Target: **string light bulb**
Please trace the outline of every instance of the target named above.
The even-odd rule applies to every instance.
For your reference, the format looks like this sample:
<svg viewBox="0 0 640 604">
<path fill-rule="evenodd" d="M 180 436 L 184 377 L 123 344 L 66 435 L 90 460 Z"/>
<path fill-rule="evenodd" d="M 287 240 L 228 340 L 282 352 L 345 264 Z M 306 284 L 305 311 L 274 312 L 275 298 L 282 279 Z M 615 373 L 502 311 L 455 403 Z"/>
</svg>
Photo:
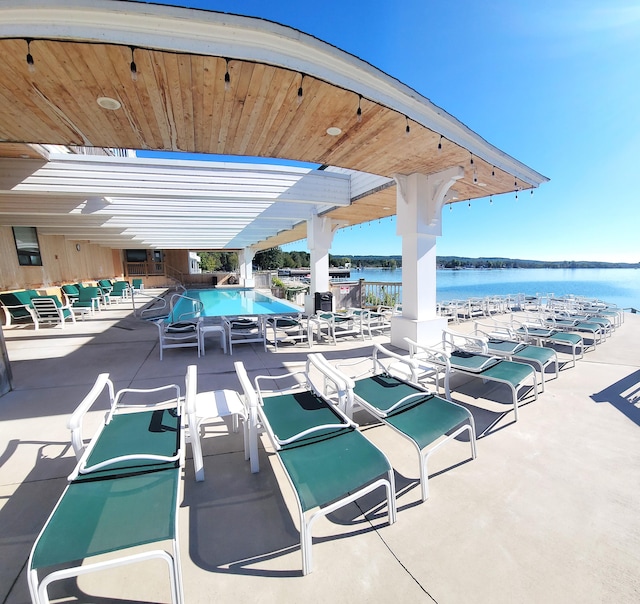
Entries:
<svg viewBox="0 0 640 604">
<path fill-rule="evenodd" d="M 303 100 L 303 86 L 304 74 L 301 74 L 301 78 L 300 85 L 297 92 L 297 105 L 300 106 Z"/>
<path fill-rule="evenodd" d="M 492 195 L 491 197 L 490 195 L 490 199 L 489 202 L 491 206 L 493 203 Z"/>
<path fill-rule="evenodd" d="M 134 55 L 135 47 L 130 45 L 131 53 L 130 72 L 132 81 L 136 83 L 138 79 L 138 75 L 137 66 L 134 59 Z"/>
<path fill-rule="evenodd" d="M 441 134 L 440 137 L 437 148 L 438 155 L 442 153 L 442 141 L 443 137 Z"/>
<path fill-rule="evenodd" d="M 35 73 L 35 66 L 33 57 L 30 50 L 30 44 L 32 41 L 32 39 L 26 39 L 27 47 L 26 62 L 28 67 L 28 71 L 31 73 Z"/>
<path fill-rule="evenodd" d="M 406 125 L 405 132 L 406 136 L 409 136 L 410 134 L 410 128 L 409 121 L 407 116 L 405 116 L 406 121 Z"/>
<path fill-rule="evenodd" d="M 473 177 L 473 183 L 476 184 L 478 183 L 477 171 L 474 168 Z"/>
<path fill-rule="evenodd" d="M 492 177 L 495 177 L 495 166 L 492 166 L 492 174 L 491 172 Z"/>
<path fill-rule="evenodd" d="M 229 59 L 225 58 L 226 65 L 226 69 L 224 79 L 224 87 L 225 91 L 229 91 L 230 89 L 230 82 L 229 63 Z"/>
<path fill-rule="evenodd" d="M 360 123 L 362 120 L 362 112 L 361 105 L 362 95 L 359 95 L 357 112 L 356 113 L 357 121 Z"/>
<path fill-rule="evenodd" d="M 474 165 L 474 160 L 473 155 L 474 154 L 470 153 L 470 165 Z"/>
</svg>

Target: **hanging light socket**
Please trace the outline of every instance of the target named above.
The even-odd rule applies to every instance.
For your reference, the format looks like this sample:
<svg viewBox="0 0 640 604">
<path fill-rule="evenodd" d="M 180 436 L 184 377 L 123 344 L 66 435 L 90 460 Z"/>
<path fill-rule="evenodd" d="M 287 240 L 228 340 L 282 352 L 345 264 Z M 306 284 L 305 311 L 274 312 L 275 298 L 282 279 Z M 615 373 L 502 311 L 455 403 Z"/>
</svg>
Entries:
<svg viewBox="0 0 640 604">
<path fill-rule="evenodd" d="M 130 68 L 131 78 L 133 82 L 137 82 L 138 78 L 138 75 L 137 66 L 135 62 L 134 55 L 135 48 L 134 46 L 130 46 L 131 52 L 131 57 Z"/>
<path fill-rule="evenodd" d="M 409 123 L 408 118 L 409 117 L 405 116 L 406 121 L 406 125 L 405 132 L 406 136 L 409 136 L 411 131 Z"/>
<path fill-rule="evenodd" d="M 356 117 L 359 124 L 362 120 L 362 109 L 361 107 L 362 95 L 359 95 L 357 112 L 356 113 Z"/>
<path fill-rule="evenodd" d="M 230 89 L 230 82 L 229 63 L 229 59 L 225 58 L 226 65 L 226 69 L 224 77 L 224 87 L 225 91 L 229 91 Z"/>
<path fill-rule="evenodd" d="M 33 73 L 36 71 L 33 57 L 30 50 L 30 45 L 32 41 L 32 39 L 26 39 L 27 45 L 27 51 L 26 60 L 28 68 L 29 73 Z"/>
<path fill-rule="evenodd" d="M 300 106 L 303 100 L 303 97 L 304 93 L 303 88 L 304 74 L 301 74 L 301 78 L 300 85 L 297 92 L 297 105 Z"/>
<path fill-rule="evenodd" d="M 442 141 L 443 137 L 441 134 L 440 137 L 437 148 L 438 155 L 442 153 Z"/>
</svg>

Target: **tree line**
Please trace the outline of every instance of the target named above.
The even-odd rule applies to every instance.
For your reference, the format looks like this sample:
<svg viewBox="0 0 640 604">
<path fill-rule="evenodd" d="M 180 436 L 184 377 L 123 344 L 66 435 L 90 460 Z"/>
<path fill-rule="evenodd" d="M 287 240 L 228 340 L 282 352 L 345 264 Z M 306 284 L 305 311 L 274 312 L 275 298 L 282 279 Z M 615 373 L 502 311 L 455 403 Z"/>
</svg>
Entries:
<svg viewBox="0 0 640 604">
<path fill-rule="evenodd" d="M 640 264 L 579 261 L 542 261 L 500 258 L 473 258 L 449 256 L 437 256 L 437 264 L 439 268 L 452 269 L 464 269 L 468 268 L 483 269 L 529 268 L 640 268 Z M 283 251 L 278 247 L 255 253 L 253 264 L 256 270 L 275 270 L 281 268 L 308 268 L 310 264 L 310 254 L 305 251 Z M 368 267 L 397 268 L 402 266 L 402 256 L 384 256 L 366 255 L 342 256 L 329 254 L 329 267 L 364 268 Z M 203 251 L 198 253 L 201 259 L 200 263 L 201 269 L 205 272 L 221 271 L 232 272 L 237 271 L 239 264 L 237 252 L 217 252 Z"/>
</svg>

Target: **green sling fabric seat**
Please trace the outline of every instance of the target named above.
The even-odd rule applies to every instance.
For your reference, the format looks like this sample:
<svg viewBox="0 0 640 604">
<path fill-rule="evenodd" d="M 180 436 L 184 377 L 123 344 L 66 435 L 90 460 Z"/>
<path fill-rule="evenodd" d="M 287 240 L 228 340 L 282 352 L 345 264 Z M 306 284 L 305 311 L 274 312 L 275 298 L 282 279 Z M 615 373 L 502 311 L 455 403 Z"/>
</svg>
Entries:
<svg viewBox="0 0 640 604">
<path fill-rule="evenodd" d="M 312 541 L 311 530 L 315 520 L 340 508 L 383 486 L 386 490 L 389 524 L 395 522 L 396 514 L 393 470 L 385 455 L 371 443 L 357 430 L 357 426 L 311 388 L 312 381 L 309 375 L 310 359 L 304 374 L 308 388 L 293 393 L 285 390 L 272 391 L 266 396 L 256 390 L 250 381 L 242 362 L 235 362 L 236 372 L 244 393 L 248 420 L 245 424 L 245 438 L 250 440 L 248 448 L 253 473 L 259 470 L 257 455 L 257 431 L 261 427 L 267 432 L 296 496 L 300 520 L 300 537 L 303 575 L 312 571 Z M 260 379 L 277 379 L 284 377 L 260 376 L 256 380 L 257 386 Z"/>
<path fill-rule="evenodd" d="M 435 372 L 438 378 L 440 369 L 444 370 L 444 376 L 446 399 L 450 398 L 449 380 L 452 372 L 459 372 L 465 375 L 499 383 L 504 384 L 509 388 L 514 409 L 515 420 L 518 421 L 518 391 L 527 380 L 531 379 L 533 393 L 536 401 L 538 397 L 537 379 L 534 368 L 528 364 L 514 361 L 510 361 L 493 356 L 476 352 L 478 337 L 472 337 L 447 330 L 443 330 L 443 349 L 436 349 L 417 343 L 409 338 L 405 338 L 410 350 L 410 357 L 428 377 Z M 463 346 L 475 346 L 473 351 L 465 350 Z"/>
<path fill-rule="evenodd" d="M 518 421 L 518 399 L 517 390 L 528 378 L 533 378 L 533 387 L 535 398 L 537 400 L 537 380 L 535 376 L 535 370 L 527 364 L 492 358 L 498 362 L 487 361 L 493 357 L 461 351 L 452 351 L 449 361 L 451 369 L 464 372 L 480 378 L 505 384 L 511 389 L 515 420 Z M 482 368 L 484 363 L 488 363 L 486 368 Z"/>
<path fill-rule="evenodd" d="M 511 360 L 517 360 L 530 362 L 536 366 L 541 375 L 541 388 L 544 392 L 545 376 L 545 369 L 550 364 L 554 362 L 556 378 L 558 377 L 559 366 L 557 356 L 553 349 L 546 348 L 539 346 L 535 346 L 509 340 L 497 338 L 488 338 L 487 343 L 488 353 L 492 355 L 504 356 Z"/>
<path fill-rule="evenodd" d="M 151 411 L 142 411 L 114 415 L 93 440 L 78 468 L 80 474 L 90 473 L 94 476 L 132 468 L 136 471 L 148 471 L 174 466 L 180 452 L 180 432 L 179 417 L 169 409 L 160 409 Z M 92 468 L 122 457 L 134 458 L 110 463 L 102 470 Z M 140 456 L 153 456 L 167 458 L 164 460 L 148 459 Z"/>
<path fill-rule="evenodd" d="M 174 511 L 176 504 L 177 486 L 180 476 L 178 468 L 120 477 L 115 473 L 111 478 L 95 479 L 79 479 L 69 484 L 47 524 L 46 530 L 36 544 L 31 562 L 32 569 L 58 565 L 84 559 L 96 555 L 154 542 L 173 539 L 175 534 Z"/>
<path fill-rule="evenodd" d="M 34 321 L 34 317 L 31 305 L 31 301 L 32 297 L 31 292 L 37 296 L 37 292 L 33 290 L 24 290 L 26 291 L 9 292 L 0 294 L 0 304 L 2 305 L 5 315 L 5 325 L 10 326 L 12 320 L 18 321 L 23 320 Z"/>
<path fill-rule="evenodd" d="M 582 336 L 574 333 L 559 331 L 552 329 L 527 325 L 518 327 L 515 331 L 521 337 L 527 339 L 532 338 L 540 345 L 547 343 L 551 345 L 568 346 L 572 348 L 572 358 L 574 368 L 576 363 L 576 349 L 580 347 L 580 358 L 583 358 L 584 352 L 584 344 Z"/>
<path fill-rule="evenodd" d="M 472 459 L 476 458 L 475 429 L 473 417 L 467 409 L 457 404 L 434 395 L 418 386 L 383 372 L 353 380 L 340 372 L 337 377 L 346 385 L 352 398 L 348 404 L 347 414 L 352 414 L 356 403 L 406 438 L 416 447 L 419 458 L 421 493 L 423 502 L 428 498 L 428 457 L 441 446 L 466 430 L 469 434 Z M 379 344 L 375 344 L 372 360 L 372 366 L 375 370 L 380 355 L 386 355 L 395 358 L 397 362 L 406 362 Z M 339 372 L 338 368 L 330 364 L 321 354 L 316 355 L 329 374 Z"/>
</svg>

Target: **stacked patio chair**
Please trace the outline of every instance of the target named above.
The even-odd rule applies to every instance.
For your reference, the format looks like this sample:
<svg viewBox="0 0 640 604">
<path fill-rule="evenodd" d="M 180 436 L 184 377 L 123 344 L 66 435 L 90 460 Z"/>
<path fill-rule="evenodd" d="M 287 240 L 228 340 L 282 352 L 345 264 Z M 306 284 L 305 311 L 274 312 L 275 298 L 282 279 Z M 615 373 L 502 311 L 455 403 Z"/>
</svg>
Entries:
<svg viewBox="0 0 640 604">
<path fill-rule="evenodd" d="M 346 415 L 352 417 L 357 405 L 410 441 L 417 449 L 419 460 L 421 493 L 423 502 L 428 498 L 428 472 L 427 467 L 429 456 L 442 446 L 464 432 L 468 432 L 472 459 L 476 458 L 475 426 L 472 414 L 464 407 L 435 395 L 417 384 L 417 364 L 388 350 L 381 345 L 374 344 L 372 356 L 364 360 L 346 361 L 332 365 L 320 354 L 316 354 L 327 374 L 347 391 Z M 412 374 L 413 379 L 410 383 L 391 373 L 391 367 L 383 365 L 381 356 L 394 363 L 407 367 L 399 372 Z M 367 367 L 353 379 L 343 372 L 343 367 L 363 364 Z"/>
<path fill-rule="evenodd" d="M 79 459 L 67 486 L 36 540 L 29 558 L 27 579 L 33 603 L 48 603 L 48 585 L 57 581 L 119 566 L 155 559 L 164 560 L 168 566 L 172 602 L 179 603 L 183 601 L 179 556 L 177 510 L 179 505 L 184 446 L 179 390 L 178 386 L 172 385 L 150 390 L 124 389 L 114 396 L 112 383 L 106 374 L 101 374 L 91 390 L 72 415 L 69 423 L 72 433 L 72 444 Z M 104 422 L 87 446 L 82 437 L 82 423 L 84 416 L 105 389 L 109 392 L 110 406 Z M 143 545 L 156 547 L 132 553 L 129 549 Z M 166 391 L 171 397 L 156 404 L 156 398 Z M 133 404 L 125 398 L 141 397 L 142 404 Z M 97 562 L 81 563 L 98 555 Z"/>
<path fill-rule="evenodd" d="M 321 382 L 330 379 L 318 368 L 316 359 L 309 354 L 305 371 L 278 376 L 258 376 L 252 384 L 241 361 L 234 365 L 244 393 L 248 420 L 245 424 L 245 436 L 249 441 L 248 452 L 253 472 L 259 471 L 257 444 L 258 430 L 262 427 L 268 436 L 296 497 L 300 523 L 300 541 L 302 557 L 302 571 L 305 575 L 312 571 L 312 528 L 315 521 L 381 487 L 385 487 L 389 525 L 396 521 L 394 472 L 385 455 L 365 438 L 357 429 L 357 425 L 322 396 L 323 389 L 314 385 L 315 370 Z M 263 386 L 265 381 L 273 381 L 278 387 L 267 391 Z M 340 384 L 334 384 L 334 390 L 340 390 Z"/>
</svg>

